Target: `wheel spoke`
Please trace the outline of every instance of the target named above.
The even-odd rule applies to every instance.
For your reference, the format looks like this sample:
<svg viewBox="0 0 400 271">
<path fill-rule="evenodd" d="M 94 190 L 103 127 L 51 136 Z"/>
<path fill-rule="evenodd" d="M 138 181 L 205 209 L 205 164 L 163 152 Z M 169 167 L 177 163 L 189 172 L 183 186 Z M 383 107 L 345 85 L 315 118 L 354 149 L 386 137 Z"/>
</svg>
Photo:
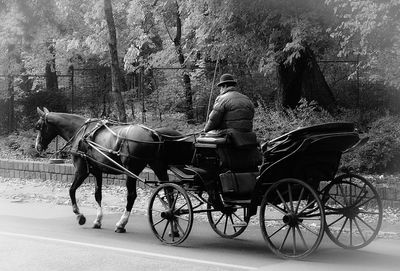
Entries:
<svg viewBox="0 0 400 271">
<path fill-rule="evenodd" d="M 217 225 L 221 222 L 221 221 L 224 216 L 223 212 L 220 217 L 216 223 L 214 224 Z"/>
<path fill-rule="evenodd" d="M 276 191 L 278 195 L 281 200 L 282 204 L 285 206 L 286 210 L 290 211 L 288 210 L 290 210 L 289 207 L 288 207 L 286 202 L 281 194 L 277 188 Z"/>
<path fill-rule="evenodd" d="M 342 216 L 334 221 L 327 226 L 329 227 L 339 221 L 345 217 L 343 214 Z"/>
<path fill-rule="evenodd" d="M 269 238 L 271 238 L 277 233 L 285 227 L 288 226 L 286 224 L 282 226 L 270 235 L 269 234 Z"/>
<path fill-rule="evenodd" d="M 296 228 L 301 239 L 303 243 L 303 244 L 308 251 L 308 247 L 307 245 L 304 237 L 298 225 L 296 225 Z"/>
<path fill-rule="evenodd" d="M 226 234 L 227 227 L 228 221 L 228 215 L 225 215 L 225 220 L 224 229 L 223 233 Z"/>
<path fill-rule="evenodd" d="M 303 196 L 304 191 L 304 187 L 303 186 L 299 196 L 298 203 L 295 210 L 295 213 L 298 213 L 298 210 L 300 206 Z"/>
<path fill-rule="evenodd" d="M 347 216 L 337 236 L 336 239 L 339 239 L 339 237 L 341 234 L 348 220 Z"/>
<path fill-rule="evenodd" d="M 286 241 L 291 229 L 291 227 L 288 227 L 288 229 L 285 236 L 283 241 L 282 242 L 280 248 L 279 246 L 279 250 L 283 250 L 282 249 Z"/>
<path fill-rule="evenodd" d="M 364 242 L 366 242 L 366 240 L 362 231 L 359 225 L 356 220 L 355 218 L 354 221 L 354 222 L 358 230 L 358 231 Z"/>
<path fill-rule="evenodd" d="M 318 233 L 313 231 L 309 226 L 303 223 L 298 223 L 301 225 L 307 230 L 317 236 L 318 236 Z"/>
<path fill-rule="evenodd" d="M 184 218 L 180 216 L 175 215 L 174 217 L 181 220 L 188 222 L 189 220 L 190 219 Z"/>
<path fill-rule="evenodd" d="M 344 208 L 345 206 L 335 198 L 331 195 L 329 195 L 329 199 L 330 198 L 336 202 L 336 203 L 340 205 Z"/>
<path fill-rule="evenodd" d="M 293 199 L 291 186 L 289 182 L 288 185 L 288 189 L 289 199 L 290 207 L 290 211 L 294 211 Z"/>
<path fill-rule="evenodd" d="M 297 247 L 296 238 L 295 229 L 294 227 L 292 228 L 291 226 L 292 230 L 293 246 L 293 255 L 296 255 L 296 251 Z"/>
<path fill-rule="evenodd" d="M 162 237 L 163 240 L 167 229 L 170 222 L 168 219 L 167 222 L 165 226 L 161 237 Z"/>
<path fill-rule="evenodd" d="M 165 218 L 161 218 L 158 222 L 154 223 L 153 226 L 156 226 L 165 220 Z"/>
<path fill-rule="evenodd" d="M 175 222 L 178 229 L 183 235 L 184 233 L 184 231 L 178 222 Z"/>
<path fill-rule="evenodd" d="M 361 217 L 357 216 L 355 217 L 358 218 L 362 223 L 373 231 L 375 231 L 374 227 L 373 229 L 369 224 L 366 224 L 368 223 L 364 221 Z"/>
<path fill-rule="evenodd" d="M 365 182 L 362 188 L 360 188 L 360 191 L 357 196 L 355 202 L 358 202 L 358 199 L 360 199 L 362 195 L 363 192 L 366 191 L 367 191 L 366 188 L 367 184 Z"/>
<path fill-rule="evenodd" d="M 271 207 L 280 212 L 281 214 L 285 215 L 288 213 L 286 212 L 281 208 L 272 204 L 269 204 L 268 207 Z"/>
<path fill-rule="evenodd" d="M 350 218 L 350 246 L 353 246 L 353 219 Z"/>
<path fill-rule="evenodd" d="M 234 223 L 232 217 L 232 215 L 229 215 L 230 220 L 232 224 L 233 230 L 234 228 L 235 233 L 237 232 L 236 228 L 234 227 Z"/>
<path fill-rule="evenodd" d="M 299 215 L 303 213 L 304 211 L 308 209 L 308 207 L 312 206 L 315 202 L 316 204 L 316 199 L 314 199 L 314 200 L 310 202 L 299 212 L 298 213 Z"/>
<path fill-rule="evenodd" d="M 160 201 L 162 205 L 163 205 L 165 209 L 169 209 L 168 204 L 169 203 L 166 203 L 162 197 L 158 194 L 156 196 Z"/>
<path fill-rule="evenodd" d="M 360 207 L 366 204 L 372 200 L 376 199 L 374 198 L 376 197 L 372 197 L 370 198 L 366 201 L 365 202 L 361 202 L 357 205 L 356 206 L 356 207 Z"/>
<path fill-rule="evenodd" d="M 342 184 L 340 184 L 338 185 L 340 190 L 342 194 L 342 196 L 344 200 L 346 206 L 350 206 L 349 205 L 347 201 L 346 193 L 344 192 Z"/>
</svg>

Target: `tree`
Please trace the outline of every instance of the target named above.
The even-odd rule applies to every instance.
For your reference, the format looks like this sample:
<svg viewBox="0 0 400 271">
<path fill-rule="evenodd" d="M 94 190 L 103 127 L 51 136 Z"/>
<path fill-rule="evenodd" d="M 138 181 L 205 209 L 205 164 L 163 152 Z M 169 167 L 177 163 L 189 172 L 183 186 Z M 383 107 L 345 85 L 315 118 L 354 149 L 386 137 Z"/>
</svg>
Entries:
<svg viewBox="0 0 400 271">
<path fill-rule="evenodd" d="M 196 36 L 203 41 L 196 43 L 203 45 L 199 49 L 203 54 L 205 59 L 216 60 L 218 54 L 221 59 L 222 70 L 232 72 L 248 80 L 259 71 L 271 77 L 280 79 L 277 86 L 282 105 L 291 107 L 295 106 L 301 97 L 315 100 L 328 109 L 334 106 L 333 96 L 318 66 L 316 58 L 323 56 L 333 43 L 325 31 L 333 16 L 329 8 L 322 3 L 311 0 L 298 1 L 294 0 L 275 1 L 271 0 L 238 0 L 226 1 L 220 0 L 218 1 L 201 1 L 197 8 L 202 11 L 202 26 L 197 29 Z M 250 93 L 250 96 L 256 97 L 263 93 Z"/>
<path fill-rule="evenodd" d="M 352 57 L 358 56 L 361 62 L 359 67 L 367 80 L 372 81 L 382 81 L 389 85 L 400 88 L 400 36 L 399 32 L 400 20 L 400 1 L 396 0 L 372 0 L 358 1 L 336 0 L 326 0 L 325 2 L 330 5 L 335 12 L 337 19 L 336 23 L 329 28 L 330 35 L 337 40 L 340 45 L 339 56 Z"/>
<path fill-rule="evenodd" d="M 124 102 L 122 98 L 121 92 L 126 90 L 126 85 L 124 79 L 120 70 L 118 56 L 116 31 L 115 26 L 112 9 L 111 0 L 104 0 L 104 8 L 105 16 L 107 23 L 109 34 L 109 48 L 111 59 L 111 68 L 112 90 L 115 104 L 114 108 L 118 113 L 118 120 L 124 122 L 127 120 Z"/>
</svg>

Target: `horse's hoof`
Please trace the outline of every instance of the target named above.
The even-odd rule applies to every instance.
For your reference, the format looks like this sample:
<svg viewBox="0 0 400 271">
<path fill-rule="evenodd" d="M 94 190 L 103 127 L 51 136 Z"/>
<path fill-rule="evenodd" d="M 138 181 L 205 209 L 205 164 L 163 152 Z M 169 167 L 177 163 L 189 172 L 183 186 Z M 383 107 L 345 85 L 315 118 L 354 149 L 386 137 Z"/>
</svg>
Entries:
<svg viewBox="0 0 400 271">
<path fill-rule="evenodd" d="M 93 229 L 101 229 L 101 224 L 97 223 L 96 222 L 93 226 Z"/>
<path fill-rule="evenodd" d="M 79 225 L 84 225 L 86 223 L 86 219 L 84 215 L 81 214 L 77 216 L 77 218 Z"/>
<path fill-rule="evenodd" d="M 120 228 L 118 226 L 115 230 L 116 233 L 126 233 L 126 229 L 124 228 Z"/>
</svg>

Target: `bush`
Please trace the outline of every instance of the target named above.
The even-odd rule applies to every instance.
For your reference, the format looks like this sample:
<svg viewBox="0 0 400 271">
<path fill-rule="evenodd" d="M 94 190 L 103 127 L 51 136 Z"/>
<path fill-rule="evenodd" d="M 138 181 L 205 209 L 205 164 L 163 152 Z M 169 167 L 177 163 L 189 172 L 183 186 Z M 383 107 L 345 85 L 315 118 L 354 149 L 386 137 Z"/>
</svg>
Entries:
<svg viewBox="0 0 400 271">
<path fill-rule="evenodd" d="M 256 108 L 256 112 L 254 120 L 254 130 L 259 138 L 264 141 L 268 141 L 281 135 L 301 127 L 305 127 L 324 123 L 336 121 L 334 117 L 313 102 L 310 103 L 303 99 L 300 102 L 298 107 L 293 110 L 286 110 L 285 112 L 281 112 L 274 108 L 268 108 L 261 102 L 259 106 Z"/>
<path fill-rule="evenodd" d="M 371 173 L 392 173 L 400 171 L 400 121 L 398 116 L 385 116 L 371 123 L 368 133 L 369 141 L 363 146 L 344 156 L 343 163 L 348 165 L 360 171 Z"/>
</svg>

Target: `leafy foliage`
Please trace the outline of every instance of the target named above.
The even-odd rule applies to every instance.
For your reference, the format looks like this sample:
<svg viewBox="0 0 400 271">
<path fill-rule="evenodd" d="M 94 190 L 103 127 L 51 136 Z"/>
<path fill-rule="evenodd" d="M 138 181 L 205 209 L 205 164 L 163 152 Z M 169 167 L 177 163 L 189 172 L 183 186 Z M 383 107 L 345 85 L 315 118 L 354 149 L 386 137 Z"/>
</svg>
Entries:
<svg viewBox="0 0 400 271">
<path fill-rule="evenodd" d="M 351 153 L 345 155 L 344 159 L 344 163 L 361 171 L 379 173 L 400 171 L 400 122 L 397 117 L 387 116 L 378 119 L 372 123 L 367 135 L 369 137 L 369 141 L 365 145 Z"/>
</svg>

